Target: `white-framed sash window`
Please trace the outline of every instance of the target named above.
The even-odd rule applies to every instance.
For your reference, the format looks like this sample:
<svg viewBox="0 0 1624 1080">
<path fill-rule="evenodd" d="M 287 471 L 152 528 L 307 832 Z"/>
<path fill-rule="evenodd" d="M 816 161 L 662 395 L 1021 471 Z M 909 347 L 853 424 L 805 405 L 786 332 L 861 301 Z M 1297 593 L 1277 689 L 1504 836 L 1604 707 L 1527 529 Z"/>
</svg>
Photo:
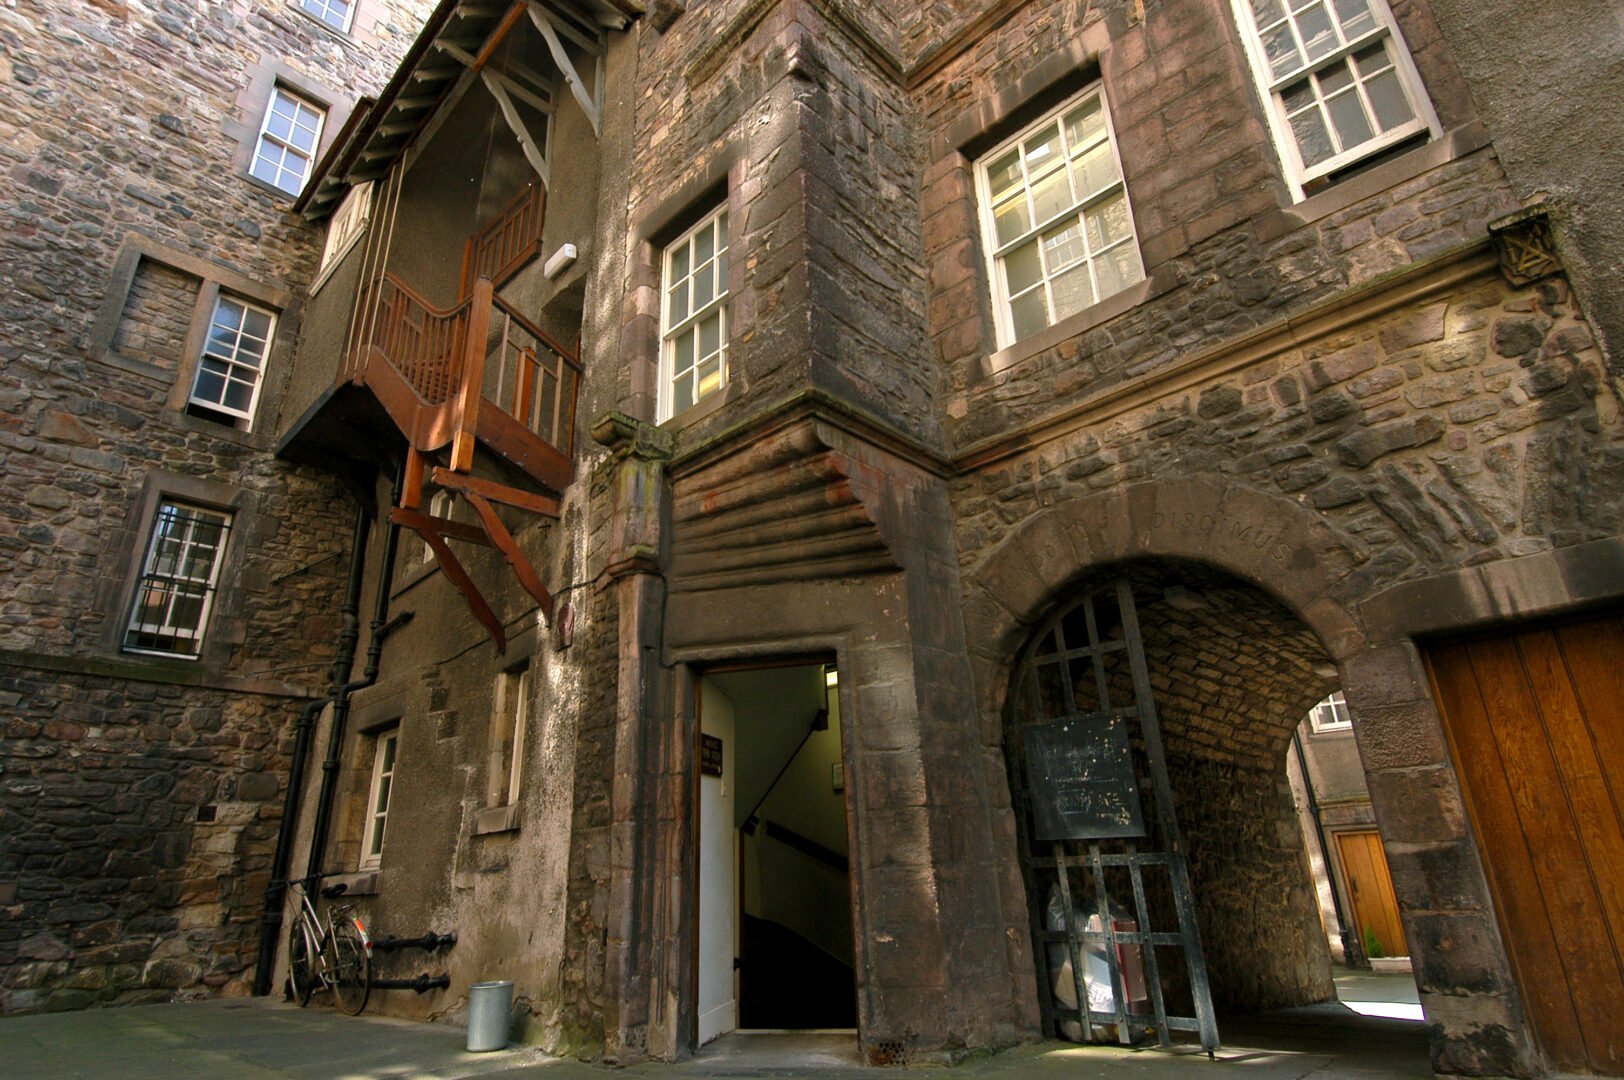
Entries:
<svg viewBox="0 0 1624 1080">
<path fill-rule="evenodd" d="M 189 398 L 191 404 L 249 422 L 253 419 L 276 322 L 275 314 L 269 310 L 222 293 L 217 299 Z"/>
<path fill-rule="evenodd" d="M 975 168 L 978 199 L 999 347 L 1005 347 L 1092 306 L 1145 278 L 1134 223 L 1102 87 L 1097 85 L 1073 97 L 979 158 Z"/>
<path fill-rule="evenodd" d="M 724 388 L 728 382 L 728 265 L 729 247 L 727 210 L 724 205 L 711 213 L 665 248 L 662 261 L 660 420 L 671 419 Z"/>
<path fill-rule="evenodd" d="M 280 85 L 273 90 L 263 118 L 250 169 L 251 175 L 291 195 L 298 195 L 308 178 L 317 153 L 326 114 L 325 109 L 292 93 Z"/>
<path fill-rule="evenodd" d="M 1296 197 L 1302 198 L 1305 185 L 1421 133 L 1439 134 L 1439 126 L 1412 59 L 1385 0 L 1232 0 L 1252 67 L 1269 110 L 1269 120 Z"/>
</svg>

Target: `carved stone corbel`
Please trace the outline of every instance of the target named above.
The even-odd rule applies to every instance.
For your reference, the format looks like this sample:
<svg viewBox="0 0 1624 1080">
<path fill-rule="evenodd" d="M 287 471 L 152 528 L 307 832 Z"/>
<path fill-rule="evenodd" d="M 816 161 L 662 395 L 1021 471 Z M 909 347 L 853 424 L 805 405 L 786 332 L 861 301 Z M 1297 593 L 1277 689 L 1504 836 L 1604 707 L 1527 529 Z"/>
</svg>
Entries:
<svg viewBox="0 0 1624 1080">
<path fill-rule="evenodd" d="M 1488 227 L 1502 273 L 1512 285 L 1519 287 L 1563 271 L 1547 209 L 1543 204 L 1536 204 L 1493 221 Z"/>
</svg>

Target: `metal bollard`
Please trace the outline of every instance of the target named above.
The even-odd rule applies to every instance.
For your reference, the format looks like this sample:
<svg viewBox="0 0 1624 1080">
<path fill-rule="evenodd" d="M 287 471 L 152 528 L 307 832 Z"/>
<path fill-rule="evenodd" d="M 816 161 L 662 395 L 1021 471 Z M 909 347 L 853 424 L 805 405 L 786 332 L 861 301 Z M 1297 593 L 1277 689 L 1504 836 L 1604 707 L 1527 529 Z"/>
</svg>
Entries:
<svg viewBox="0 0 1624 1080">
<path fill-rule="evenodd" d="M 507 1045 L 510 1025 L 513 985 L 512 981 L 488 981 L 469 986 L 467 1039 L 466 1048 L 469 1052 L 483 1052 L 501 1050 Z"/>
</svg>

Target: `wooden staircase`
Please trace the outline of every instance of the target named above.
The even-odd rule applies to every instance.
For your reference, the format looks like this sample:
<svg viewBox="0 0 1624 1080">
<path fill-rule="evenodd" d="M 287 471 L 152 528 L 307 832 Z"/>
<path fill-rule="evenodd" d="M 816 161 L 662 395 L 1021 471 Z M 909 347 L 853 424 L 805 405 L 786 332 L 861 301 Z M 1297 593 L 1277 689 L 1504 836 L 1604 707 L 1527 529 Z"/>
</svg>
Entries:
<svg viewBox="0 0 1624 1080">
<path fill-rule="evenodd" d="M 452 539 L 496 548 L 551 622 L 555 602 L 494 508 L 500 504 L 555 518 L 559 515 L 558 497 L 573 478 L 574 409 L 582 370 L 575 351 L 558 342 L 496 293 L 498 286 L 539 253 L 542 196 L 538 185 L 527 190 L 468 243 L 464 261 L 464 297 L 453 307 L 441 310 L 395 275 L 384 272 L 361 291 L 342 378 L 370 390 L 409 444 L 406 477 L 400 506 L 391 509 L 391 521 L 419 532 L 502 653 L 507 642 L 501 623 L 447 543 Z M 477 526 L 429 514 L 421 508 L 425 480 L 455 494 L 472 507 Z M 538 491 L 472 475 L 480 449 L 494 457 L 500 473 L 528 480 Z"/>
</svg>

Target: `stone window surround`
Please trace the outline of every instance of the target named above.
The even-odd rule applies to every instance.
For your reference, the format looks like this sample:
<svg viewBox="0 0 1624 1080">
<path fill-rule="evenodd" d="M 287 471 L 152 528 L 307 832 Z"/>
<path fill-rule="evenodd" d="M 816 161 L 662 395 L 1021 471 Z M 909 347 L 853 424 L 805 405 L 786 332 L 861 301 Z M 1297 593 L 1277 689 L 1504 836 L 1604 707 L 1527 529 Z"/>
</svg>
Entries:
<svg viewBox="0 0 1624 1080">
<path fill-rule="evenodd" d="M 966 190 L 974 191 L 974 160 L 1023 124 L 1095 80 L 1109 88 L 1112 81 L 1107 62 L 1112 43 L 1104 21 L 1094 23 L 1064 49 L 1045 57 L 995 95 L 975 101 L 932 136 L 928 154 L 931 164 L 949 158 L 964 177 Z M 1280 209 L 1253 220 L 1260 239 L 1266 243 L 1300 227 L 1310 226 L 1361 201 L 1489 146 L 1489 133 L 1480 121 L 1469 119 L 1424 144 L 1336 182 L 1330 188 L 1294 202 L 1282 178 Z M 1178 286 L 1170 264 L 1183 252 L 1175 252 L 1157 265 L 1145 265 L 1145 280 L 1036 334 L 999 349 L 988 324 L 982 327 L 983 352 L 968 375 L 973 386 L 1163 295 Z M 975 228 L 977 273 L 987 273 L 979 229 Z M 1124 168 L 1124 186 L 1131 192 L 1136 178 Z M 982 281 L 981 294 L 991 296 L 990 282 Z"/>
<path fill-rule="evenodd" d="M 633 365 L 629 400 L 622 406 L 628 414 L 652 423 L 657 415 L 663 351 L 661 332 L 663 253 L 665 246 L 725 203 L 729 218 L 729 294 L 733 301 L 729 314 L 729 380 L 724 388 L 686 411 L 659 424 L 668 431 L 680 431 L 720 411 L 745 393 L 747 381 L 739 339 L 747 328 L 744 258 L 737 256 L 745 210 L 739 192 L 749 177 L 750 157 L 747 146 L 731 144 L 705 160 L 693 164 L 687 181 L 634 219 L 633 234 L 637 239 L 629 277 L 633 292 L 643 296 L 625 327 L 624 349 L 631 355 L 644 357 L 645 363 Z"/>
<path fill-rule="evenodd" d="M 327 40 L 349 49 L 363 48 L 369 50 L 375 50 L 393 46 L 372 29 L 387 18 L 387 14 L 367 20 L 362 19 L 362 14 L 377 6 L 376 0 L 351 0 L 351 10 L 348 29 L 341 31 L 303 9 L 300 0 L 287 0 L 288 5 L 296 14 L 300 22 L 300 28 L 312 27 Z"/>
<path fill-rule="evenodd" d="M 165 404 L 170 416 L 189 429 L 257 445 L 269 438 L 264 424 L 259 437 L 225 424 L 193 417 L 185 413 L 218 297 L 222 291 L 271 310 L 276 317 L 273 339 L 264 364 L 256 409 L 271 410 L 277 397 L 272 373 L 290 371 L 294 342 L 297 336 L 298 304 L 292 291 L 280 282 L 265 282 L 133 232 L 124 238 L 84 351 L 88 359 L 169 386 Z M 173 370 L 121 355 L 113 348 L 131 290 L 143 261 L 150 261 L 201 280 L 183 349 Z"/>
<path fill-rule="evenodd" d="M 141 663 L 182 670 L 200 664 L 222 667 L 246 636 L 241 617 L 241 590 L 234 585 L 240 581 L 249 537 L 253 532 L 253 512 L 246 491 L 230 485 L 172 473 L 152 472 L 144 478 L 141 491 L 127 521 L 140 524 L 120 530 L 122 572 L 104 577 L 97 587 L 97 605 L 110 616 L 104 620 L 102 647 L 107 654 L 139 659 Z M 217 587 L 203 629 L 202 643 L 197 656 L 168 656 L 144 652 L 130 655 L 123 650 L 124 637 L 140 583 L 152 531 L 159 506 L 166 500 L 193 504 L 231 514 L 231 529 L 217 572 Z"/>
<path fill-rule="evenodd" d="M 342 26 L 336 26 L 326 19 L 309 10 L 305 5 L 307 0 L 289 0 L 295 9 L 319 25 L 336 34 L 347 36 L 355 24 L 355 17 L 360 4 L 360 0 L 347 0 L 346 7 L 346 17 Z"/>
<path fill-rule="evenodd" d="M 538 696 L 537 685 L 541 670 L 539 662 L 543 629 L 538 619 L 533 619 L 509 639 L 508 658 L 515 658 L 501 664 L 493 674 L 489 684 L 492 688 L 489 729 L 493 737 L 498 729 L 497 709 L 504 707 L 503 696 L 508 681 L 521 672 L 526 674 L 526 701 L 521 703 L 520 722 L 532 726 L 537 723 L 534 706 Z M 495 746 L 488 746 L 486 788 L 482 807 L 474 813 L 471 834 L 477 837 L 517 831 L 521 823 L 521 796 L 517 795 L 505 804 L 496 805 L 492 797 L 494 785 L 490 768 L 498 759 Z M 516 735 L 515 758 L 511 768 L 522 777 L 523 771 L 517 756 L 526 752 Z"/>
<path fill-rule="evenodd" d="M 1415 117 L 1400 135 L 1390 137 L 1379 135 L 1333 158 L 1335 169 L 1305 167 L 1300 163 L 1295 136 L 1288 130 L 1281 110 L 1280 95 L 1270 89 L 1272 81 L 1266 72 L 1261 41 L 1252 15 L 1241 7 L 1248 0 L 1230 0 L 1235 27 L 1240 37 L 1254 87 L 1263 105 L 1264 120 L 1270 132 L 1283 176 L 1296 202 L 1305 199 L 1304 185 L 1319 179 L 1332 179 L 1343 172 L 1407 139 L 1418 138 L 1424 133 L 1432 141 L 1442 135 L 1442 128 L 1400 26 L 1386 0 L 1366 0 L 1382 29 L 1362 40 L 1388 42 L 1394 67 Z M 1327 66 L 1323 61 L 1310 61 L 1296 75 L 1305 78 Z"/>
<path fill-rule="evenodd" d="M 263 60 L 246 68 L 247 79 L 237 98 L 235 114 L 222 121 L 222 131 L 238 145 L 232 157 L 232 170 L 241 179 L 257 190 L 268 193 L 280 202 L 291 204 L 295 196 L 252 175 L 250 171 L 263 123 L 274 91 L 278 87 L 326 111 L 323 128 L 312 159 L 312 166 L 321 161 L 339 132 L 343 130 L 354 105 L 352 98 L 277 60 Z M 306 16 L 313 25 L 320 25 L 319 20 Z"/>
</svg>

